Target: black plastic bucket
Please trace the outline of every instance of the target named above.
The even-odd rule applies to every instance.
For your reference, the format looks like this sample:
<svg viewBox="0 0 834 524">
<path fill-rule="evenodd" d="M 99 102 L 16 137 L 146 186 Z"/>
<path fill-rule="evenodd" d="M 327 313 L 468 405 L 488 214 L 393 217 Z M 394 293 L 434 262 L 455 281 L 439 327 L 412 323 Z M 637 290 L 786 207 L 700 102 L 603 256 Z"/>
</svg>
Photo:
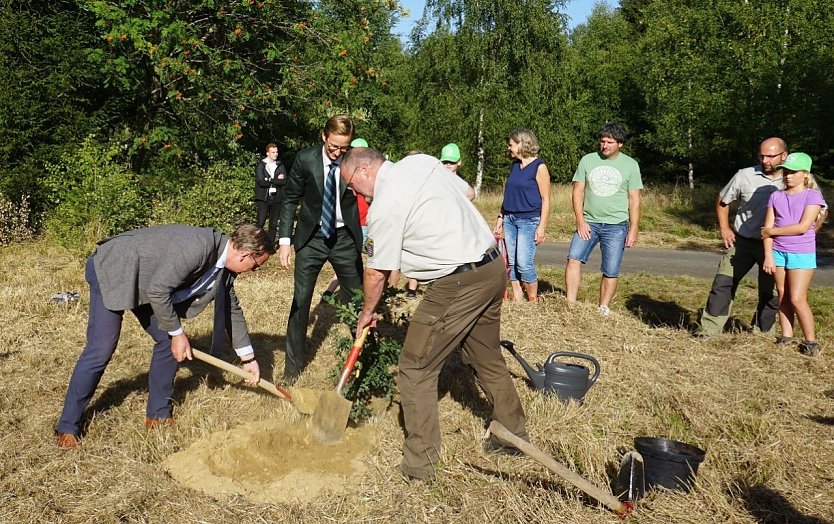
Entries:
<svg viewBox="0 0 834 524">
<path fill-rule="evenodd" d="M 663 438 L 637 437 L 634 442 L 636 450 L 642 455 L 644 462 L 646 488 L 650 489 L 659 486 L 674 490 L 689 491 L 694 483 L 694 476 L 705 457 L 705 451 L 697 447 L 684 443 Z"/>
</svg>

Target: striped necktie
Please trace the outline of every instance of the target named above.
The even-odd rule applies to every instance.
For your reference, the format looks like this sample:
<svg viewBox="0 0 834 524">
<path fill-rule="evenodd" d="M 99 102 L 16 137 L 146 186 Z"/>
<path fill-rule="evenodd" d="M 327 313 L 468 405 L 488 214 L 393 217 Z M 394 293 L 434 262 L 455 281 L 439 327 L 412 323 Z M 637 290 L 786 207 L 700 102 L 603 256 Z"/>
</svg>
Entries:
<svg viewBox="0 0 834 524">
<path fill-rule="evenodd" d="M 202 295 L 206 293 L 215 280 L 222 267 L 212 266 L 192 285 L 187 288 L 178 290 L 172 294 L 172 303 L 179 303 L 185 301 L 193 296 Z"/>
<path fill-rule="evenodd" d="M 338 165 L 335 163 L 331 163 L 325 180 L 323 196 L 321 222 L 321 230 L 324 237 L 328 239 L 332 237 L 335 232 L 336 226 L 336 193 L 335 172 Z"/>
</svg>

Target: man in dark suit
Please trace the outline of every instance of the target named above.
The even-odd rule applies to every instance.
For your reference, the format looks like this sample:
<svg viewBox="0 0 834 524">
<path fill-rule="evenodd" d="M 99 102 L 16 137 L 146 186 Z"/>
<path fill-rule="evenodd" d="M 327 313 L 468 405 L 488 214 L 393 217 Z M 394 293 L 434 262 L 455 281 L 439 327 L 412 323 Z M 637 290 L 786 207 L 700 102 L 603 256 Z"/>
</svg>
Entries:
<svg viewBox="0 0 834 524">
<path fill-rule="evenodd" d="M 182 225 L 165 225 L 134 230 L 100 241 L 96 251 L 87 261 L 85 276 L 90 286 L 90 303 L 86 345 L 79 358 L 70 380 L 61 417 L 57 428 L 59 448 L 70 449 L 78 446 L 83 412 L 93 395 L 118 343 L 124 312 L 130 310 L 155 343 L 149 373 L 149 395 L 146 414 L 146 426 L 150 429 L 171 424 L 173 385 L 179 362 L 192 359 L 191 345 L 179 319 L 194 317 L 215 299 L 215 319 L 217 338 L 221 339 L 224 324 L 245 371 L 254 375 L 253 386 L 261 376 L 249 336 L 246 322 L 234 291 L 233 283 L 238 274 L 258 269 L 276 251 L 263 229 L 250 224 L 239 226 L 230 236 L 209 228 L 200 228 Z M 215 340 L 214 347 L 226 341 Z"/>
<path fill-rule="evenodd" d="M 269 220 L 269 238 L 274 244 L 276 237 L 278 220 L 283 198 L 283 188 L 287 182 L 287 170 L 284 164 L 278 158 L 278 146 L 274 143 L 269 143 L 266 147 L 266 157 L 259 161 L 255 168 L 255 201 L 257 212 L 257 227 L 263 227 L 268 217 Z"/>
<path fill-rule="evenodd" d="M 296 254 L 294 273 L 294 295 L 287 328 L 284 382 L 292 385 L 306 364 L 306 338 L 310 309 L 316 280 L 325 262 L 331 262 L 339 281 L 343 301 L 349 299 L 355 290 L 361 289 L 362 264 L 360 254 L 363 235 L 359 221 L 356 197 L 340 179 L 339 165 L 343 153 L 348 150 L 354 133 L 353 123 L 347 115 L 337 115 L 328 119 L 321 135 L 322 145 L 307 148 L 299 152 L 290 171 L 279 222 L 279 258 L 282 265 L 289 269 L 293 246 Z M 294 235 L 291 242 L 292 223 L 300 204 Z"/>
</svg>

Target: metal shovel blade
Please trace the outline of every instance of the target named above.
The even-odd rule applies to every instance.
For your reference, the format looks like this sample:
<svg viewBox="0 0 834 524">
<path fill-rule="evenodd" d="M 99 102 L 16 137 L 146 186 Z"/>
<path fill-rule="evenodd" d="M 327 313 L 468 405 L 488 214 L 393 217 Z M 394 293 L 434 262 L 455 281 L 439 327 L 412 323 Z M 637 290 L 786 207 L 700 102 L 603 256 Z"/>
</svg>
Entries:
<svg viewBox="0 0 834 524">
<path fill-rule="evenodd" d="M 311 430 L 315 438 L 320 442 L 326 443 L 337 442 L 341 440 L 347 425 L 352 406 L 352 402 L 342 397 L 341 390 L 352 372 L 370 328 L 365 326 L 359 338 L 355 340 L 347 358 L 337 385 L 335 391 L 322 393 L 312 418 Z"/>
<path fill-rule="evenodd" d="M 287 390 L 292 396 L 292 402 L 300 414 L 310 415 L 314 414 L 321 397 L 326 392 L 319 390 L 295 387 L 291 387 Z"/>
<path fill-rule="evenodd" d="M 620 500 L 634 502 L 646 495 L 645 480 L 644 463 L 642 455 L 636 451 L 629 451 L 622 458 L 619 472 L 617 477 L 616 490 Z"/>
<path fill-rule="evenodd" d="M 312 432 L 317 441 L 325 443 L 337 442 L 341 440 L 346 428 L 353 403 L 334 391 L 322 393 L 312 417 L 311 426 Z"/>
</svg>

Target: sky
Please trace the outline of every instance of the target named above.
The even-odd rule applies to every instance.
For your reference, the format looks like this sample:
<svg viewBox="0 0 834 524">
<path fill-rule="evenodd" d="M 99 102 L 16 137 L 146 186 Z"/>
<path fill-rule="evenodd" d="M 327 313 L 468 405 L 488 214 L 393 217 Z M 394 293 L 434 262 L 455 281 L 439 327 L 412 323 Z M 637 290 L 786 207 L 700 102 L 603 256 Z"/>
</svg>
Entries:
<svg viewBox="0 0 834 524">
<path fill-rule="evenodd" d="M 572 28 L 585 21 L 592 10 L 595 3 L 605 3 L 609 5 L 616 4 L 610 0 L 567 0 L 566 14 L 570 17 L 567 27 Z M 413 24 L 422 14 L 425 0 L 400 0 L 401 5 L 410 11 L 410 17 L 401 19 L 392 32 L 403 40 L 407 39 L 408 35 Z"/>
</svg>

